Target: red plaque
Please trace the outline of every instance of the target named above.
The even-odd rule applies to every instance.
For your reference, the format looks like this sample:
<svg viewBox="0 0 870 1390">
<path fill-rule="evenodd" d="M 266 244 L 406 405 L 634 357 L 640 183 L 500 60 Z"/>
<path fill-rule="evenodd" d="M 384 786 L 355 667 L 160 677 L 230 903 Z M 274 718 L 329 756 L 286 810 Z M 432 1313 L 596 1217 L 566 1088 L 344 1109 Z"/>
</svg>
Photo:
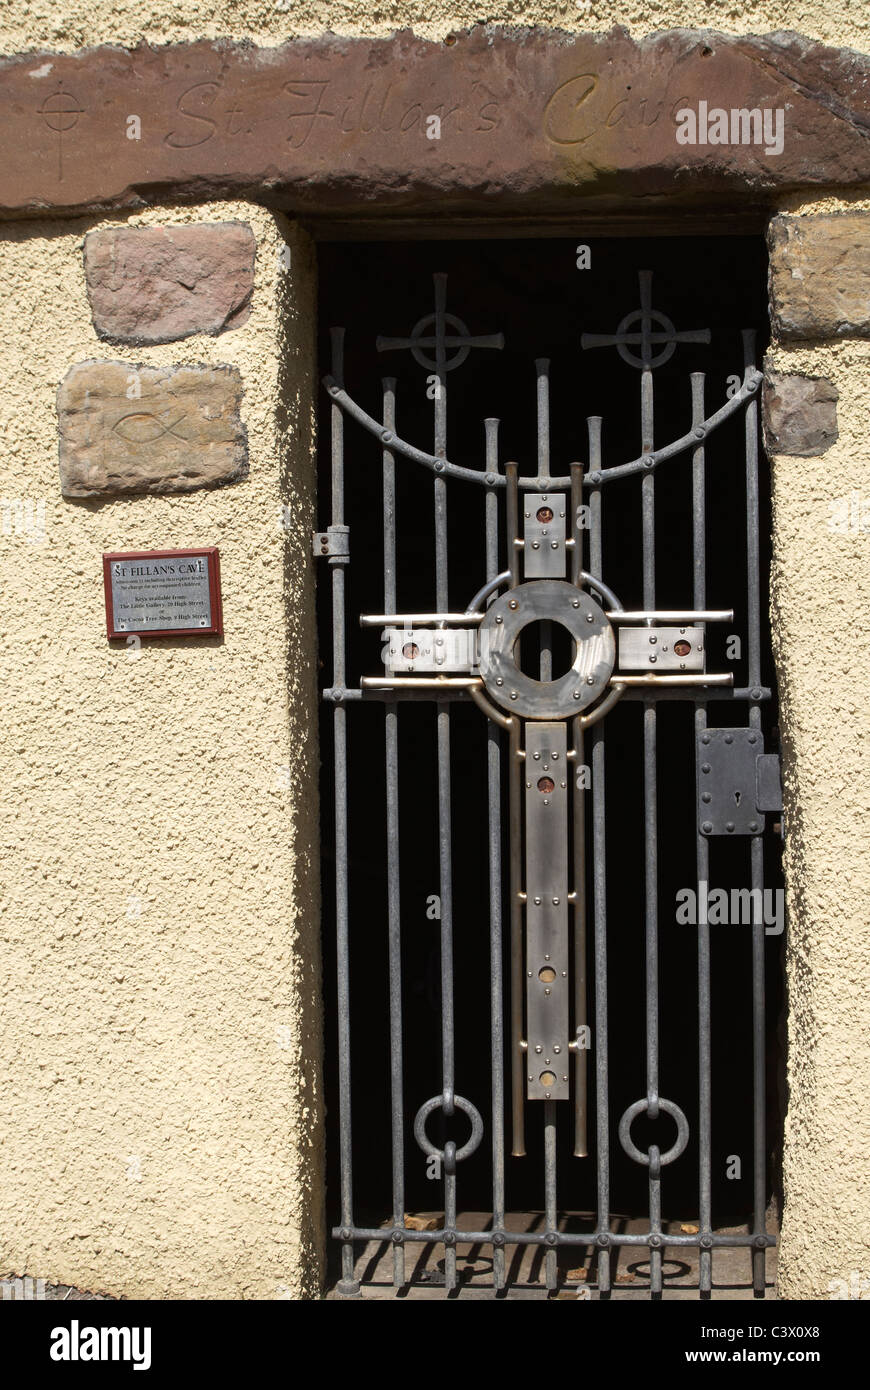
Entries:
<svg viewBox="0 0 870 1390">
<path fill-rule="evenodd" d="M 214 635 L 223 633 L 218 548 L 103 553 L 103 564 L 108 639 L 124 639 L 130 635 L 165 637 Z"/>
</svg>

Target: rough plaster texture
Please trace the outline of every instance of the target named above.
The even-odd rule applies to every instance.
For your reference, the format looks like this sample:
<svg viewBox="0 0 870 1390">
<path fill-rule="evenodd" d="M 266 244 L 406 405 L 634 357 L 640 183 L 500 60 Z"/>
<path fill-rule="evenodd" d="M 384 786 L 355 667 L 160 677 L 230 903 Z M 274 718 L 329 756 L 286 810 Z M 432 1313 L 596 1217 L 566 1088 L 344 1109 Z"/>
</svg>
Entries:
<svg viewBox="0 0 870 1390">
<path fill-rule="evenodd" d="M 870 1115 L 867 1079 L 870 1074 L 870 937 L 866 921 L 870 896 L 870 778 L 867 760 L 870 714 L 867 696 L 870 658 L 870 498 L 865 454 L 870 345 L 852 341 L 770 352 L 768 360 L 778 371 L 825 376 L 838 388 L 839 437 L 822 459 L 777 456 L 772 460 L 774 540 L 772 623 L 780 689 L 786 806 L 785 866 L 787 890 L 788 1094 L 783 1165 L 784 1207 L 778 1285 L 781 1298 L 827 1298 L 856 1271 L 865 1279 L 870 1271 Z"/>
<path fill-rule="evenodd" d="M 593 32 L 623 25 L 636 35 L 677 27 L 704 27 L 741 34 L 793 29 L 820 41 L 870 49 L 870 12 L 864 0 L 831 0 L 823 6 L 812 0 L 667 0 L 507 0 L 486 7 L 477 0 L 433 0 L 425 5 L 409 0 L 390 0 L 374 5 L 371 0 L 217 0 L 205 10 L 196 0 L 128 0 L 116 9 L 99 5 L 98 0 L 66 0 L 59 6 L 52 0 L 5 0 L 0 9 L 0 43 L 6 53 L 42 48 L 69 50 L 105 41 L 133 45 L 142 38 L 155 45 L 193 37 L 251 39 L 261 44 L 279 43 L 295 36 L 319 34 L 327 30 L 346 35 L 381 35 L 407 27 L 425 37 L 440 38 L 475 23 L 541 25 Z"/>
<path fill-rule="evenodd" d="M 0 670 L 3 716 L 0 738 L 0 1032 L 5 1040 L 0 1140 L 0 1274 L 15 1272 L 127 1297 L 296 1297 L 317 1292 L 321 1252 L 322 1204 L 315 688 L 311 561 L 312 479 L 313 254 L 307 241 L 259 207 L 231 203 L 187 210 L 155 209 L 128 219 L 131 225 L 238 217 L 254 227 L 258 250 L 252 317 L 233 334 L 167 346 L 110 350 L 120 360 L 231 362 L 245 379 L 242 414 L 250 440 L 250 477 L 232 487 L 180 496 L 78 502 L 61 499 L 54 392 L 72 362 L 105 355 L 92 326 L 82 270 L 82 239 L 99 219 L 7 225 L 0 232 L 0 273 L 4 286 L 0 475 Z M 110 648 L 105 638 L 100 552 L 202 545 L 220 547 L 226 639 L 179 639 Z"/>
</svg>

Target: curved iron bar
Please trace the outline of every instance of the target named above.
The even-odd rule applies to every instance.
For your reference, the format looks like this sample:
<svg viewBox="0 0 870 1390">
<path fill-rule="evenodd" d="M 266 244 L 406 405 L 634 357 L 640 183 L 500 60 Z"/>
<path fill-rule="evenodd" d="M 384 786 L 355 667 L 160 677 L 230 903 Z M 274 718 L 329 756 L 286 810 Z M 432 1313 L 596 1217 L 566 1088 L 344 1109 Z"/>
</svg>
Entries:
<svg viewBox="0 0 870 1390">
<path fill-rule="evenodd" d="M 758 392 L 764 375 L 756 368 L 750 372 L 738 392 L 719 409 L 675 441 L 621 465 L 585 473 L 581 481 L 588 487 L 597 487 L 621 477 L 647 472 L 689 448 L 695 447 Z M 325 375 L 323 383 L 333 402 L 370 433 L 384 446 L 428 468 L 435 473 L 463 479 L 495 488 L 506 487 L 505 475 L 457 465 L 419 449 L 405 441 L 365 412 L 336 382 L 332 375 Z M 570 489 L 571 478 L 523 475 L 518 478 L 518 487 L 525 491 Z"/>
</svg>

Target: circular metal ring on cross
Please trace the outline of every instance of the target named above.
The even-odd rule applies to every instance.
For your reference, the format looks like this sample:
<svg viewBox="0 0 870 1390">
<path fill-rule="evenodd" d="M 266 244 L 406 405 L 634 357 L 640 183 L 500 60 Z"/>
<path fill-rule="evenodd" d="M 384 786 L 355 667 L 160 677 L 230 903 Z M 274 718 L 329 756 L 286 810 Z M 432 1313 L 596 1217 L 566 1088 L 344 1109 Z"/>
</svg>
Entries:
<svg viewBox="0 0 870 1390">
<path fill-rule="evenodd" d="M 467 1116 L 471 1124 L 471 1135 L 465 1144 L 455 1152 L 453 1162 L 459 1162 L 474 1153 L 483 1138 L 483 1122 L 479 1113 L 472 1103 L 460 1095 L 454 1095 L 454 1105 Z M 436 1157 L 443 1162 L 445 1158 L 445 1151 L 433 1145 L 426 1132 L 426 1122 L 430 1114 L 442 1107 L 442 1096 L 437 1096 L 425 1102 L 417 1112 L 414 1122 L 414 1137 L 420 1148 L 430 1157 Z"/>
<path fill-rule="evenodd" d="M 637 336 L 639 345 L 645 350 L 652 346 L 652 336 L 650 332 L 650 321 L 654 321 L 660 326 L 667 338 L 676 333 L 675 326 L 667 316 L 653 309 L 640 309 L 628 314 L 620 323 L 617 329 L 617 337 L 627 333 L 631 325 L 641 320 L 641 331 Z M 616 343 L 619 354 L 627 364 L 637 367 L 658 367 L 668 361 L 676 349 L 676 341 L 666 341 L 657 355 L 647 357 L 639 357 L 630 351 L 629 347 L 623 343 Z"/>
<path fill-rule="evenodd" d="M 606 613 L 589 593 L 564 580 L 533 580 L 507 590 L 487 610 L 480 626 L 479 671 L 490 697 L 510 713 L 533 719 L 564 719 L 579 713 L 605 694 L 616 660 L 615 638 Z M 569 670 L 557 679 L 545 683 L 521 671 L 514 651 L 523 628 L 536 621 L 549 621 L 565 627 L 575 643 L 575 657 Z"/>
<path fill-rule="evenodd" d="M 433 313 L 420 319 L 413 327 L 410 335 L 412 355 L 418 364 L 432 371 L 438 371 L 438 363 L 426 355 L 420 347 L 414 344 L 413 340 L 429 336 L 424 333 L 424 329 L 431 324 L 435 324 L 437 318 Z M 470 345 L 462 345 L 457 348 L 454 356 L 446 359 L 443 365 L 445 371 L 453 370 L 463 364 L 470 352 Z M 442 321 L 454 329 L 457 337 L 469 338 L 469 330 L 462 320 L 451 314 L 445 313 Z"/>
<path fill-rule="evenodd" d="M 628 1107 L 621 1118 L 618 1131 L 620 1142 L 627 1155 L 635 1161 L 644 1165 L 649 1165 L 649 1155 L 644 1153 L 632 1141 L 630 1133 L 631 1126 L 635 1118 L 649 1109 L 650 1103 L 648 1098 L 643 1098 Z M 672 1102 L 660 1097 L 658 1103 L 659 1108 L 672 1117 L 677 1125 L 677 1138 L 673 1146 L 661 1156 L 659 1162 L 663 1166 L 673 1161 L 682 1154 L 688 1142 L 689 1134 L 689 1126 L 686 1116 L 679 1106 Z"/>
</svg>

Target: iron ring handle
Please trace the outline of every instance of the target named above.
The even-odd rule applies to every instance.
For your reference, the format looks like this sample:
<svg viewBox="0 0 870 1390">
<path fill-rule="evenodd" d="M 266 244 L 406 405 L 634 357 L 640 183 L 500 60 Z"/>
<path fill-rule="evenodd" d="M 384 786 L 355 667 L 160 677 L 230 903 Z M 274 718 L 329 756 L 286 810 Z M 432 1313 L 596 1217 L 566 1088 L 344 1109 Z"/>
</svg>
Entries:
<svg viewBox="0 0 870 1390">
<path fill-rule="evenodd" d="M 452 1162 L 459 1162 L 474 1153 L 483 1138 L 483 1122 L 479 1113 L 472 1103 L 458 1094 L 454 1094 L 454 1105 L 467 1116 L 471 1124 L 471 1135 L 464 1145 L 456 1151 L 452 1158 Z M 442 1107 L 442 1097 L 438 1096 L 426 1101 L 417 1112 L 414 1122 L 414 1137 L 421 1150 L 429 1156 L 438 1158 L 442 1163 L 446 1156 L 445 1151 L 433 1145 L 426 1132 L 426 1122 L 430 1114 Z"/>
</svg>

